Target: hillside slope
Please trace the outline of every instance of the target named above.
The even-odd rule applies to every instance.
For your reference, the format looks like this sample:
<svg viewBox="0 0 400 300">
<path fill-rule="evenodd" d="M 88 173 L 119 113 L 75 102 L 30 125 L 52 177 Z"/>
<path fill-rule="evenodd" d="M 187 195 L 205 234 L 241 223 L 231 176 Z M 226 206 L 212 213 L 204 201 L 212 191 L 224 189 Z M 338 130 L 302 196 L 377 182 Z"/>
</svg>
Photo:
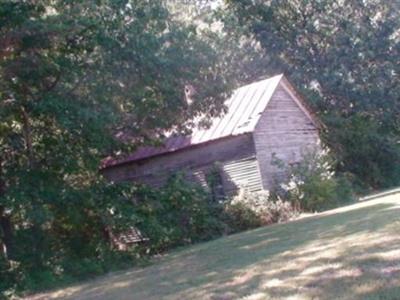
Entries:
<svg viewBox="0 0 400 300">
<path fill-rule="evenodd" d="M 68 299 L 222 299 L 398 299 L 400 292 L 400 194 L 383 196 L 353 205 L 319 214 L 292 222 L 262 228 L 190 247 L 171 253 L 154 265 L 143 269 L 133 269 L 108 275 L 81 285 L 75 286 L 37 297 L 35 299 L 61 298 Z"/>
</svg>

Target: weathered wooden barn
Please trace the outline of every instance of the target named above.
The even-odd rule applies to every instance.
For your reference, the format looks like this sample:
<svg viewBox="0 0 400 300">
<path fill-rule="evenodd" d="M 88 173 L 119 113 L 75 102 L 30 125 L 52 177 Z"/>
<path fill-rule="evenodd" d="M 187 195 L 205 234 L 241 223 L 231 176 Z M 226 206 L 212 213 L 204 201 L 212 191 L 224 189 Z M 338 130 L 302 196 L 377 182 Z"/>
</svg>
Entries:
<svg viewBox="0 0 400 300">
<path fill-rule="evenodd" d="M 274 156 L 288 163 L 297 163 L 301 158 L 301 154 L 304 149 L 317 146 L 319 139 L 318 131 L 319 127 L 317 121 L 293 87 L 282 74 L 268 79 L 263 80 L 238 88 L 226 102 L 227 112 L 223 115 L 212 120 L 211 126 L 206 129 L 202 128 L 194 129 L 190 136 L 174 136 L 167 139 L 162 147 L 142 147 L 135 152 L 126 159 L 119 161 L 112 161 L 106 164 L 101 171 L 108 179 L 115 181 L 129 181 L 143 183 L 156 187 L 162 185 L 170 175 L 178 171 L 184 172 L 189 179 L 196 181 L 207 187 L 212 188 L 208 179 L 217 177 L 221 192 L 226 195 L 234 194 L 241 186 L 253 191 L 272 188 L 281 175 L 281 170 L 271 163 Z"/>
</svg>

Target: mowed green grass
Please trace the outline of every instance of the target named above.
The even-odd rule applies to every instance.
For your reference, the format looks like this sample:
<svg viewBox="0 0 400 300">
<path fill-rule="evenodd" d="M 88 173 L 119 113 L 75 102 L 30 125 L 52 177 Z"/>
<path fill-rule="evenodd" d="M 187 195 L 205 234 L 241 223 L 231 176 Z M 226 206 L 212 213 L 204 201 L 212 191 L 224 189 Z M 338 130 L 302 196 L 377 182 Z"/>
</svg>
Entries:
<svg viewBox="0 0 400 300">
<path fill-rule="evenodd" d="M 274 225 L 226 237 L 173 252 L 146 268 L 130 270 L 111 274 L 89 282 L 40 296 L 35 299 L 139 299 L 249 299 L 400 299 L 400 194 L 378 197 L 377 198 L 284 224 Z"/>
</svg>

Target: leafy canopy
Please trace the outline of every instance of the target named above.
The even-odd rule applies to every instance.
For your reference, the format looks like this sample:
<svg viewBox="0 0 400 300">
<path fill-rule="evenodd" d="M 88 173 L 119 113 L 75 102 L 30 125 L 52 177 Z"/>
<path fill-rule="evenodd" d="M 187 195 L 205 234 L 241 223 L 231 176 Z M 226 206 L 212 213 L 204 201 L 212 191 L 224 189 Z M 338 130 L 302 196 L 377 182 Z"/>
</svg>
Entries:
<svg viewBox="0 0 400 300">
<path fill-rule="evenodd" d="M 196 28 L 173 19 L 162 1 L 86 1 L 41 0 L 37 1 L 2 1 L 0 5 L 0 243 L 8 250 L 1 256 L 16 262 L 5 266 L 16 276 L 1 284 L 33 286 L 47 274 L 54 274 L 69 270 L 71 260 L 80 261 L 84 259 L 102 261 L 106 260 L 105 249 L 109 248 L 107 232 L 112 228 L 136 223 L 135 212 L 129 201 L 131 189 L 104 183 L 98 174 L 98 166 L 103 157 L 114 153 L 124 147 L 119 141 L 128 139 L 133 146 L 159 139 L 164 130 L 186 129 L 185 119 L 196 114 L 214 115 L 220 113 L 227 86 L 215 50 L 201 39 Z M 184 101 L 184 86 L 189 83 L 196 88 L 195 103 L 189 108 Z"/>
<path fill-rule="evenodd" d="M 326 140 L 330 146 L 334 148 L 341 162 L 340 169 L 354 174 L 365 184 L 376 188 L 400 184 L 400 151 L 399 147 L 400 123 L 400 67 L 398 58 L 400 53 L 400 18 L 398 1 L 373 0 L 369 1 L 355 0 L 333 1 L 283 0 L 259 1 L 243 0 L 228 0 L 227 5 L 227 14 L 246 29 L 249 36 L 257 40 L 271 60 L 269 69 L 278 72 L 285 72 L 311 102 L 328 128 Z"/>
</svg>

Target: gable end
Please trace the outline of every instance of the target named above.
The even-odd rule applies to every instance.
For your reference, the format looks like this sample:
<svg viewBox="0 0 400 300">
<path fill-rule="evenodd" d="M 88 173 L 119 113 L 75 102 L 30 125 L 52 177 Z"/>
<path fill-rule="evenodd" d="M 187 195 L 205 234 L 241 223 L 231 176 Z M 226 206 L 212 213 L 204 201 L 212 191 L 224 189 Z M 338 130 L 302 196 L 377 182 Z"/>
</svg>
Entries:
<svg viewBox="0 0 400 300">
<path fill-rule="evenodd" d="M 310 111 L 306 107 L 302 101 L 288 85 L 281 81 L 276 89 L 259 120 L 253 135 L 256 151 L 256 156 L 258 161 L 263 183 L 263 188 L 268 190 L 275 187 L 276 183 L 282 182 L 284 174 L 282 170 L 272 163 L 275 157 L 287 164 L 292 164 L 300 161 L 305 150 L 312 148 L 318 147 L 319 141 L 318 131 L 319 127 L 317 122 Z"/>
</svg>

